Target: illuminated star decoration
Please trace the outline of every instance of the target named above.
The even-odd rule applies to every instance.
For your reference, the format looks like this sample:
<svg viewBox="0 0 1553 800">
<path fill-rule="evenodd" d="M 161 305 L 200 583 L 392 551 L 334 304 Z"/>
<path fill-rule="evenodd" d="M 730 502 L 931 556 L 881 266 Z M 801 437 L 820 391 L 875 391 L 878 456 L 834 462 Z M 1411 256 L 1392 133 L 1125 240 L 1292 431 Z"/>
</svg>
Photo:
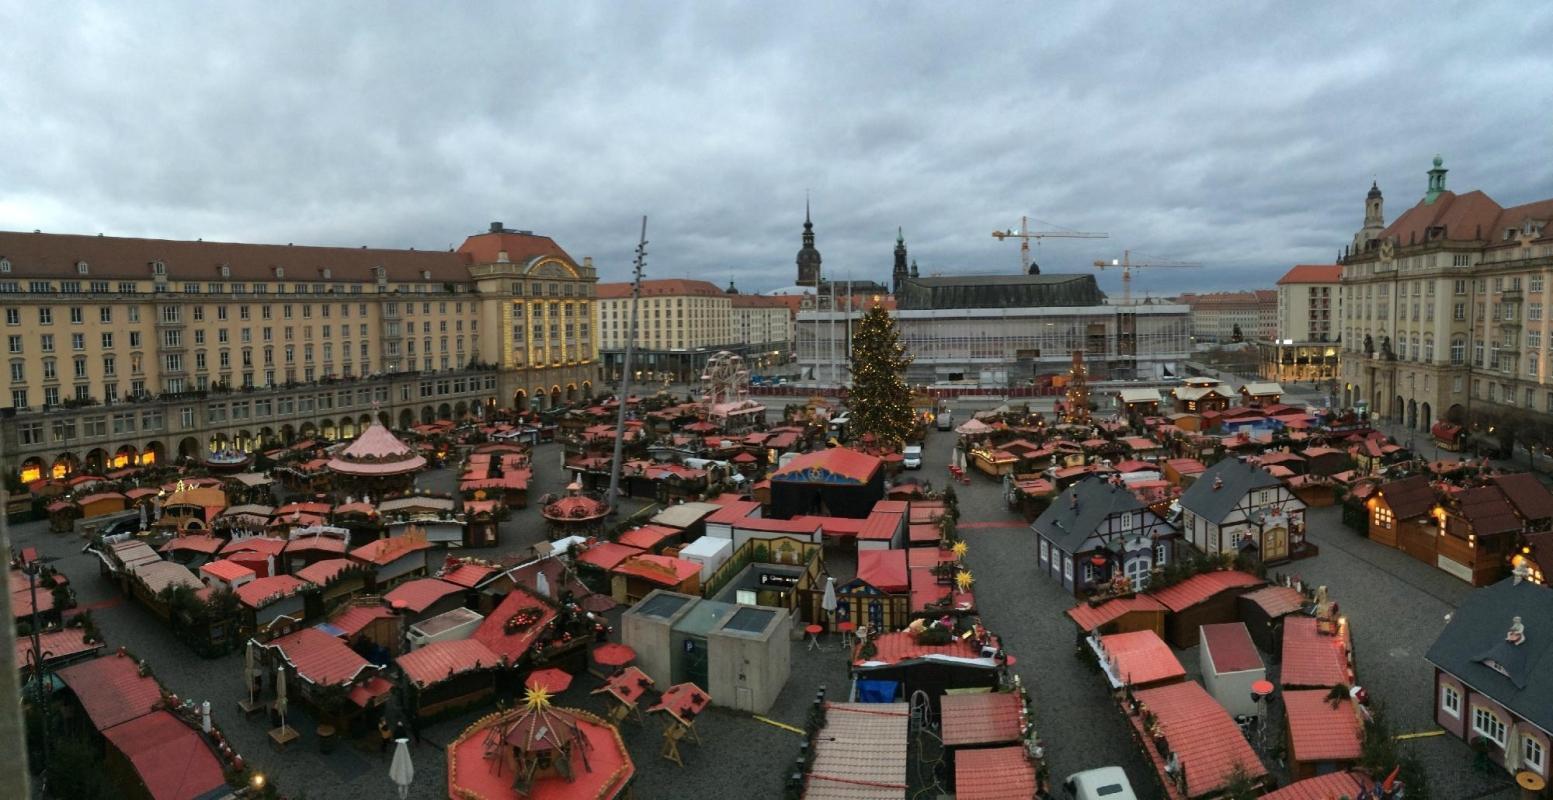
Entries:
<svg viewBox="0 0 1553 800">
<path fill-rule="evenodd" d="M 968 550 L 968 543 L 962 540 L 954 543 L 951 550 L 957 560 L 963 560 Z"/>
<path fill-rule="evenodd" d="M 544 687 L 538 686 L 530 686 L 526 688 L 525 699 L 525 707 L 531 710 L 543 708 L 547 708 L 550 704 L 550 696 L 548 691 Z"/>
<path fill-rule="evenodd" d="M 959 570 L 955 576 L 955 582 L 958 589 L 962 592 L 968 591 L 974 582 L 972 574 L 967 570 Z"/>
</svg>

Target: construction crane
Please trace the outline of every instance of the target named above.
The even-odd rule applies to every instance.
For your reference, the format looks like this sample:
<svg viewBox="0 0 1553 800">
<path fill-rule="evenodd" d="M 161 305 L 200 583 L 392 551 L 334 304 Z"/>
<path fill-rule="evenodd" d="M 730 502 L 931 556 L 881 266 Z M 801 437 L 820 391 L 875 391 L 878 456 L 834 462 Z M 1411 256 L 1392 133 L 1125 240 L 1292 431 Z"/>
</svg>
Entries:
<svg viewBox="0 0 1553 800">
<path fill-rule="evenodd" d="M 1122 270 L 1123 305 L 1131 305 L 1131 270 L 1135 268 L 1194 268 L 1201 267 L 1201 263 L 1170 261 L 1131 262 L 1130 251 L 1125 251 L 1121 259 L 1113 259 L 1108 262 L 1103 260 L 1094 260 L 1094 266 L 1101 270 L 1118 268 Z"/>
<path fill-rule="evenodd" d="M 1022 272 L 1026 274 L 1039 274 L 1039 266 L 1032 264 L 1030 252 L 1030 240 L 1035 239 L 1038 243 L 1041 238 L 1109 238 L 1107 233 L 1067 231 L 1029 231 L 1028 217 L 1022 216 L 1019 230 L 994 230 L 991 235 L 1000 241 L 1010 238 L 1016 238 L 1022 240 L 1020 249 Z"/>
</svg>

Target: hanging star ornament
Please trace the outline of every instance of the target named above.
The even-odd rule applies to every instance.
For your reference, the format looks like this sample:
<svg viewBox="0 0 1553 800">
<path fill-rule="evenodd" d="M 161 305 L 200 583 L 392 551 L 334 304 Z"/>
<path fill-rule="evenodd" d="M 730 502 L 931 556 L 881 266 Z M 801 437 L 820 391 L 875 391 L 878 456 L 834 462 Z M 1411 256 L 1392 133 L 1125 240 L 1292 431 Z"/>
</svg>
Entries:
<svg viewBox="0 0 1553 800">
<path fill-rule="evenodd" d="M 543 687 L 537 686 L 531 686 L 527 688 L 525 696 L 525 707 L 531 710 L 542 708 L 547 708 L 550 704 L 550 695 Z"/>
</svg>

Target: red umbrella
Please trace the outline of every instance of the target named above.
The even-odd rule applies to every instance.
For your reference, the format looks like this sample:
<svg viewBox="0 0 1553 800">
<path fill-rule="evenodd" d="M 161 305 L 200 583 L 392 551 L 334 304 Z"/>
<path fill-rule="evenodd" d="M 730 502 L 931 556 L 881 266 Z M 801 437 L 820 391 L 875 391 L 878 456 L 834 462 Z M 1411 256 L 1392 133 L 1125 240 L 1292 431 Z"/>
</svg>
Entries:
<svg viewBox="0 0 1553 800">
<path fill-rule="evenodd" d="M 626 645 L 618 643 L 605 643 L 594 648 L 592 652 L 595 662 L 601 666 L 618 667 L 624 666 L 634 660 L 636 656 L 635 650 Z"/>
<path fill-rule="evenodd" d="M 554 695 L 565 691 L 572 684 L 573 676 L 561 669 L 552 667 L 535 670 L 529 674 L 525 681 L 525 687 L 543 689 L 546 693 Z"/>
</svg>

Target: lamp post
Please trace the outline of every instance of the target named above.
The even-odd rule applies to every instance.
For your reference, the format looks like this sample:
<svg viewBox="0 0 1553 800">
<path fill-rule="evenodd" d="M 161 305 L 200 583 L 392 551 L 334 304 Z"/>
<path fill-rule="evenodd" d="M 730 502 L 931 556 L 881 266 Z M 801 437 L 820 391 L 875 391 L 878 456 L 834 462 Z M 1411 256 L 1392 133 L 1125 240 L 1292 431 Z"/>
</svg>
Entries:
<svg viewBox="0 0 1553 800">
<path fill-rule="evenodd" d="M 48 707 L 48 692 L 44 680 L 49 677 L 45 671 L 46 662 L 54 653 L 43 650 L 41 643 L 41 627 L 38 613 L 37 588 L 36 581 L 42 565 L 36 559 L 23 567 L 23 571 L 28 577 L 31 606 L 31 647 L 25 652 L 33 679 L 40 722 L 40 735 L 39 740 L 40 756 L 39 771 L 41 784 L 46 787 L 49 750 Z"/>
</svg>

